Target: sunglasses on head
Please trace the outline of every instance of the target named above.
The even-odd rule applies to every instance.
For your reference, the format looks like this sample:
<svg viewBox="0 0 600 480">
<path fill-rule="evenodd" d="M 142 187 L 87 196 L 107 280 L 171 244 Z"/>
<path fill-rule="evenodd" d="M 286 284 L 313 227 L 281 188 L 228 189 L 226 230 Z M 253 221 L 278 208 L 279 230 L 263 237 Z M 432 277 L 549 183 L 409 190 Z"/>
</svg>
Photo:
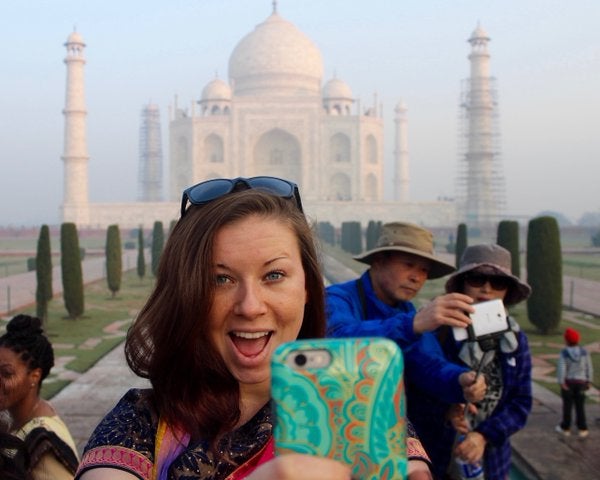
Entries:
<svg viewBox="0 0 600 480">
<path fill-rule="evenodd" d="M 257 176 L 248 178 L 240 177 L 229 179 L 222 178 L 209 180 L 199 183 L 184 190 L 182 197 L 181 210 L 181 217 L 186 213 L 188 202 L 193 205 L 204 205 L 234 191 L 250 189 L 260 190 L 282 198 L 290 199 L 294 199 L 299 210 L 303 212 L 299 191 L 297 185 L 290 181 L 276 177 L 266 176 Z"/>
<path fill-rule="evenodd" d="M 506 290 L 510 285 L 511 281 L 509 277 L 498 275 L 489 275 L 478 273 L 470 273 L 465 275 L 464 279 L 467 284 L 473 287 L 478 288 L 484 286 L 488 281 L 492 289 L 501 291 L 502 290 Z"/>
</svg>

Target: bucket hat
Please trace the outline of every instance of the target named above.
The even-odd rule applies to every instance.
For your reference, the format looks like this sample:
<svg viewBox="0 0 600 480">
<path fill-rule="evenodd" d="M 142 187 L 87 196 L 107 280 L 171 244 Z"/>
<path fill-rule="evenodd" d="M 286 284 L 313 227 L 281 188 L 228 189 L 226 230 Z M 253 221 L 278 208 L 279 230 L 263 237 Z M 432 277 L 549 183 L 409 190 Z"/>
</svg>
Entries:
<svg viewBox="0 0 600 480">
<path fill-rule="evenodd" d="M 456 267 L 445 262 L 434 256 L 433 247 L 433 235 L 427 230 L 417 225 L 401 222 L 391 222 L 383 225 L 378 239 L 374 248 L 352 258 L 356 260 L 371 265 L 374 255 L 380 252 L 393 251 L 408 253 L 425 259 L 430 261 L 430 268 L 428 274 L 428 279 L 440 278 L 454 271 Z"/>
<path fill-rule="evenodd" d="M 512 305 L 520 302 L 528 297 L 531 292 L 531 287 L 516 276 L 511 273 L 511 255 L 509 251 L 502 247 L 496 244 L 482 244 L 467 247 L 464 251 L 459 263 L 459 269 L 450 276 L 447 281 L 445 286 L 446 292 L 456 292 L 461 288 L 462 282 L 462 277 L 468 272 L 475 270 L 487 274 L 507 277 L 511 280 L 511 284 L 504 299 L 504 303 L 508 305 Z"/>
</svg>

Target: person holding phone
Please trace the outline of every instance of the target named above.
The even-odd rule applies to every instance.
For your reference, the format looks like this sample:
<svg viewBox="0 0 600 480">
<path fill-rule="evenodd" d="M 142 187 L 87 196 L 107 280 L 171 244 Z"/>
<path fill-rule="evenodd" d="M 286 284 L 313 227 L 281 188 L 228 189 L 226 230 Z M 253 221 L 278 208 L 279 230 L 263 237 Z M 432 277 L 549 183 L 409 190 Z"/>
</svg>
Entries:
<svg viewBox="0 0 600 480">
<path fill-rule="evenodd" d="M 85 448 L 77 478 L 83 480 L 249 479 L 313 479 L 350 480 L 350 467 L 334 460 L 298 454 L 274 456 L 273 417 L 270 402 L 271 374 L 271 355 L 280 344 L 298 339 L 323 337 L 325 329 L 324 285 L 312 231 L 304 215 L 297 185 L 284 179 L 264 177 L 207 180 L 183 191 L 180 219 L 169 236 L 160 259 L 155 288 L 129 330 L 124 344 L 127 363 L 135 373 L 151 381 L 152 389 L 131 389 L 96 427 Z"/>
<path fill-rule="evenodd" d="M 353 258 L 370 266 L 359 278 L 326 287 L 329 337 L 358 337 L 381 336 L 394 340 L 403 351 L 406 366 L 405 374 L 431 395 L 442 397 L 446 402 L 476 401 L 483 397 L 486 386 L 483 378 L 475 379 L 475 372 L 467 367 L 448 362 L 431 332 L 443 325 L 465 327 L 471 322 L 468 314 L 473 311 L 471 297 L 461 293 L 453 293 L 437 297 L 417 311 L 411 300 L 417 295 L 428 279 L 440 278 L 453 272 L 456 268 L 433 255 L 433 234 L 420 226 L 403 222 L 391 222 L 383 225 L 376 247 Z"/>
<path fill-rule="evenodd" d="M 437 478 L 460 479 L 453 457 L 468 464 L 482 463 L 484 476 L 488 480 L 503 480 L 508 478 L 511 461 L 510 436 L 525 426 L 532 404 L 531 381 L 531 359 L 527 339 L 513 318 L 508 316 L 507 328 L 493 334 L 456 341 L 448 327 L 436 331 L 437 339 L 448 359 L 476 370 L 486 379 L 487 390 L 484 398 L 465 409 L 465 404 L 450 405 L 414 386 L 408 385 L 411 395 L 408 400 L 408 412 L 422 441 L 431 457 Z M 529 296 L 531 287 L 511 273 L 511 253 L 497 244 L 481 244 L 467 247 L 460 260 L 458 271 L 450 276 L 445 285 L 446 292 L 461 292 L 472 298 L 475 304 L 497 299 L 501 299 L 506 307 L 519 303 Z"/>
</svg>

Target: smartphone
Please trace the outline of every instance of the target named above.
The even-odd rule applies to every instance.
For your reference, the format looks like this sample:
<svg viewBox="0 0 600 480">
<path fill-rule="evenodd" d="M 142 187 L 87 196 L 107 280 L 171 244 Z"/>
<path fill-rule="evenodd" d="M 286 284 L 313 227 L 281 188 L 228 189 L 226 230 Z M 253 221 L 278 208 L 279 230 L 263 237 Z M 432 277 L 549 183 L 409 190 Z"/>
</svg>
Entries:
<svg viewBox="0 0 600 480">
<path fill-rule="evenodd" d="M 475 340 L 508 330 L 509 326 L 505 308 L 501 299 L 498 299 L 472 304 L 476 311 L 469 315 L 473 323 L 468 327 L 453 327 L 453 332 L 455 340 L 459 341 L 469 339 Z"/>
<path fill-rule="evenodd" d="M 403 381 L 403 358 L 400 350 L 394 342 L 384 338 L 363 338 L 300 340 L 279 345 L 272 358 L 272 399 L 275 418 L 274 433 L 276 454 L 295 452 L 333 458 L 351 466 L 353 478 L 374 480 L 384 478 L 405 478 L 407 466 L 405 404 Z"/>
</svg>

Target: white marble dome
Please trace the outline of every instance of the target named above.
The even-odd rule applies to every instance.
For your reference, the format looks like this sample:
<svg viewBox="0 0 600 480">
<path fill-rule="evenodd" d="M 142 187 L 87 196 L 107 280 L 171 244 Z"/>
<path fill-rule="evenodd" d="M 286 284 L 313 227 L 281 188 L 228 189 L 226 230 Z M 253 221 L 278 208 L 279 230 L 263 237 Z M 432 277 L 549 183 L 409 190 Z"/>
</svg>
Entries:
<svg viewBox="0 0 600 480">
<path fill-rule="evenodd" d="M 320 51 L 314 43 L 294 25 L 275 12 L 262 23 L 258 25 L 237 44 L 229 58 L 229 75 L 235 95 L 319 95 L 323 69 L 323 63 Z"/>
<path fill-rule="evenodd" d="M 229 85 L 219 78 L 215 78 L 207 84 L 204 88 L 202 92 L 201 99 L 202 101 L 219 100 L 231 100 L 232 93 Z"/>
<path fill-rule="evenodd" d="M 352 92 L 350 88 L 347 83 L 337 78 L 332 78 L 324 85 L 323 90 L 323 99 L 337 99 L 352 100 Z"/>
<path fill-rule="evenodd" d="M 66 43 L 67 44 L 76 44 L 85 45 L 82 37 L 77 31 L 73 31 L 68 37 Z"/>
<path fill-rule="evenodd" d="M 487 40 L 489 41 L 490 39 L 486 31 L 478 24 L 474 31 L 472 33 L 470 39 L 469 37 L 469 41 L 472 41 L 476 39 Z"/>
</svg>

